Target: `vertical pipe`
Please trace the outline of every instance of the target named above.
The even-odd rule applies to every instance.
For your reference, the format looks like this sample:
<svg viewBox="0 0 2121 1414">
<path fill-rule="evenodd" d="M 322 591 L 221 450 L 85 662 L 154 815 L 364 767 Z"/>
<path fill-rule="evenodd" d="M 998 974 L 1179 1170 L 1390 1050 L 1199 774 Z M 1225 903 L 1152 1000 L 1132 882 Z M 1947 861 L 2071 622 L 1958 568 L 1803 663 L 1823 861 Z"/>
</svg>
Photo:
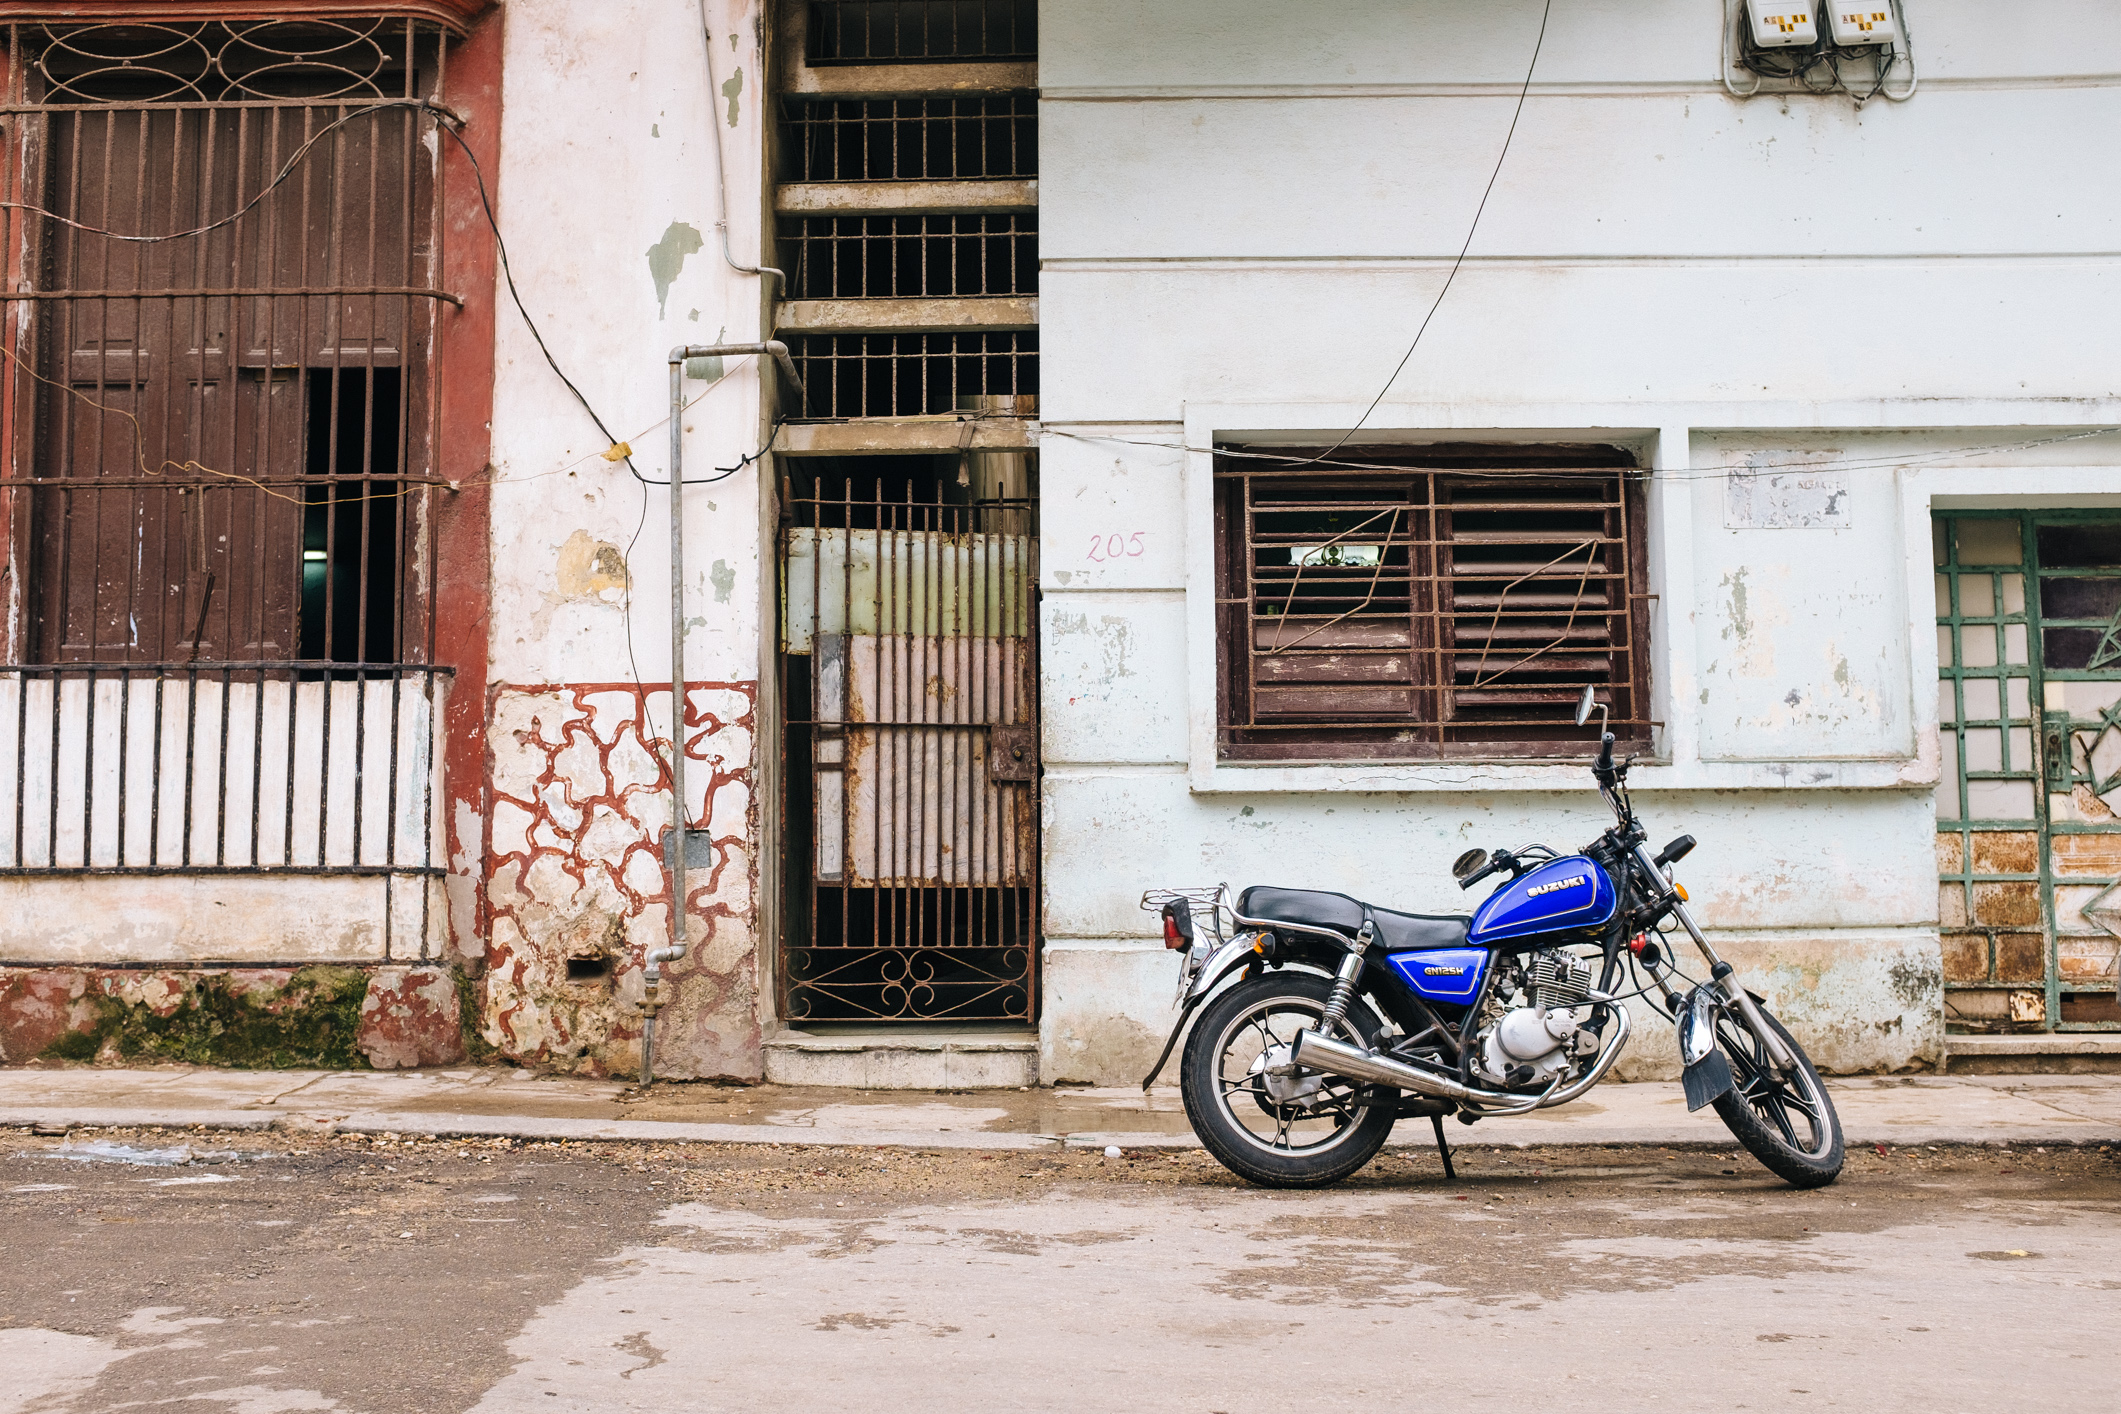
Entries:
<svg viewBox="0 0 2121 1414">
<path fill-rule="evenodd" d="M 655 1018 L 660 1006 L 661 963 L 681 959 L 686 951 L 685 901 L 686 891 L 684 820 L 684 716 L 685 700 L 683 590 L 682 466 L 684 349 L 674 350 L 669 361 L 670 414 L 669 499 L 670 529 L 670 615 L 673 730 L 670 756 L 671 806 L 667 840 L 670 883 L 670 943 L 666 948 L 649 950 L 646 959 L 641 1084 L 652 1085 Z M 644 693 L 641 709 L 645 719 L 648 707 Z"/>
<path fill-rule="evenodd" d="M 684 565 L 682 504 L 683 364 L 681 358 L 670 363 L 671 414 L 669 423 L 671 444 L 669 466 L 671 663 L 673 727 L 671 758 L 672 803 L 671 808 L 671 878 L 673 893 L 671 945 L 675 958 L 682 957 L 687 943 L 684 916 L 686 877 L 684 838 L 686 793 L 685 784 L 685 627 L 683 611 Z"/>
</svg>

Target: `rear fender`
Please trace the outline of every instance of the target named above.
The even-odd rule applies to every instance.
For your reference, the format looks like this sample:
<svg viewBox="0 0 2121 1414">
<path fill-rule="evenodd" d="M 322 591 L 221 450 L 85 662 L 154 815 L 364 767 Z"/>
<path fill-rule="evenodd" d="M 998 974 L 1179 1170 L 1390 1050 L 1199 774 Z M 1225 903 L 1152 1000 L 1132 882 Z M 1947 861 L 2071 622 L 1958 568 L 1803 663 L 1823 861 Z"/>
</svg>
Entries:
<svg viewBox="0 0 2121 1414">
<path fill-rule="evenodd" d="M 1256 961 L 1259 955 L 1255 950 L 1257 934 L 1246 932 L 1215 948 L 1197 968 L 1185 993 L 1184 1000 L 1189 1006 L 1203 999 L 1226 978 L 1249 962 Z"/>
</svg>

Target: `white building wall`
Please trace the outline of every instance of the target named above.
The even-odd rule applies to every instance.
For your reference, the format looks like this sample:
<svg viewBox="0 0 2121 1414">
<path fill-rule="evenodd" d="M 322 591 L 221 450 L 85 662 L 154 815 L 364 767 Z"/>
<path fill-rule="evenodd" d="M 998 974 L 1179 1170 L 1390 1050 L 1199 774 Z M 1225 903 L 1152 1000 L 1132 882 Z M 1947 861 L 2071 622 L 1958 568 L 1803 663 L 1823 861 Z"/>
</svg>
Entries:
<svg viewBox="0 0 2121 1414">
<path fill-rule="evenodd" d="M 2104 135 L 2121 66 L 2121 13 L 2079 0 L 2010 35 L 1974 0 L 1907 0 L 1923 87 L 1907 104 L 1825 97 L 1731 99 L 1718 80 L 1718 6 L 1672 0 L 1556 0 L 1528 100 L 1469 254 L 1419 348 L 1365 426 L 1367 440 L 1599 438 L 1638 446 L 1652 468 L 1653 710 L 1666 726 L 1634 781 L 1652 831 L 1701 839 L 1685 871 L 1705 924 L 1828 1067 L 1851 1070 L 1935 1062 L 1942 1046 L 1931 791 L 1937 770 L 1927 519 L 1934 496 L 2054 496 L 2074 505 L 2113 485 L 2121 438 L 2092 438 L 1970 458 L 1960 454 L 2121 424 L 2110 370 L 2121 303 L 2121 161 Z M 1363 414 L 1448 276 L 1509 126 L 1541 16 L 1540 1 L 1358 0 L 1324 9 L 1249 0 L 1068 0 L 1041 8 L 1042 458 L 1047 890 L 1043 1078 L 1138 1080 L 1170 1022 L 1171 961 L 1134 901 L 1148 885 L 1273 883 L 1334 889 L 1417 911 L 1463 908 L 1446 864 L 1470 845 L 1583 844 L 1605 821 L 1582 767 L 1467 763 L 1272 767 L 1215 761 L 1208 448 L 1219 438 L 1329 442 Z M 1829 516 L 1790 526 L 1725 479 L 1730 467 L 1829 462 L 1848 488 Z M 1670 1065 L 1670 1042 L 1652 1030 L 1636 1048 L 1637 1074 Z"/>
<path fill-rule="evenodd" d="M 643 738 L 665 751 L 671 736 L 669 490 L 637 482 L 551 368 L 506 298 L 499 312 L 493 434 L 492 834 L 487 843 L 485 1037 L 508 1056 L 543 1064 L 630 1073 L 637 1067 L 643 953 L 668 940 L 670 902 L 660 852 L 670 801 Z M 671 347 L 761 338 L 761 282 L 726 265 L 717 233 L 715 125 L 725 141 L 733 248 L 756 258 L 762 157 L 758 12 L 752 0 L 711 0 L 712 81 L 697 6 L 637 0 L 510 0 L 506 7 L 506 97 L 498 207 L 517 283 L 546 343 L 647 479 L 665 480 L 669 466 L 667 355 Z M 660 1074 L 756 1075 L 760 1021 L 756 925 L 756 720 L 762 625 L 769 621 L 758 470 L 749 466 L 685 498 L 689 826 L 711 836 L 711 863 L 695 851 L 689 885 L 691 959 L 670 969 L 676 1000 L 661 1018 Z M 698 479 L 757 451 L 763 432 L 755 361 L 730 359 L 719 381 L 687 383 L 685 474 Z M 568 959 L 607 959 L 611 978 L 569 981 Z"/>
</svg>

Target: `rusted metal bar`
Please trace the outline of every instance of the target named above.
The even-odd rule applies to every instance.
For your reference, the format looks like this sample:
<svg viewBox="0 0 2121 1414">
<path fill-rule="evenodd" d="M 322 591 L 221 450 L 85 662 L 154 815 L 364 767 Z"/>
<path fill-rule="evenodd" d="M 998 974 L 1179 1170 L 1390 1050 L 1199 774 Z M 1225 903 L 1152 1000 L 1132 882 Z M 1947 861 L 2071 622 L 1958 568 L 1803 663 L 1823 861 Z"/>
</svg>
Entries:
<svg viewBox="0 0 2121 1414">
<path fill-rule="evenodd" d="M 933 332 L 1035 329 L 1039 323 L 1037 298 L 899 298 L 792 300 L 782 304 L 778 325 L 784 331 L 813 330 Z"/>
<path fill-rule="evenodd" d="M 985 180 L 961 179 L 788 182 L 775 187 L 774 211 L 782 215 L 837 215 L 900 212 L 936 214 L 1035 213 L 1038 207 L 1038 183 L 1035 177 Z"/>
<path fill-rule="evenodd" d="M 432 299 L 463 308 L 464 298 L 440 289 L 408 286 L 324 286 L 278 287 L 267 286 L 142 289 L 103 288 L 0 291 L 0 303 L 119 299 L 227 297 L 316 297 L 403 296 Z"/>
<path fill-rule="evenodd" d="M 800 63 L 784 64 L 781 94 L 793 98 L 877 98 L 908 97 L 935 93 L 974 94 L 1036 89 L 1038 83 L 1036 62 L 974 62 L 939 62 L 916 65 L 874 64 L 816 67 Z"/>
</svg>

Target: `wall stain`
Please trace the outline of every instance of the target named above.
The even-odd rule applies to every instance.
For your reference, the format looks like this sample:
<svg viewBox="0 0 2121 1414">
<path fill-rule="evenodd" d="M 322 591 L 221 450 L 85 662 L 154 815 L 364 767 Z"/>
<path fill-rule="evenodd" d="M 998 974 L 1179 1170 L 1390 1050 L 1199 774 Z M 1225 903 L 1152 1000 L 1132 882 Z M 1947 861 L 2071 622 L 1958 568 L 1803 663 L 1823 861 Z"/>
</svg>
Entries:
<svg viewBox="0 0 2121 1414">
<path fill-rule="evenodd" d="M 736 578 L 735 571 L 725 560 L 717 559 L 711 567 L 709 578 L 713 588 L 715 601 L 719 603 L 726 603 L 730 601 Z"/>
<path fill-rule="evenodd" d="M 733 129 L 739 125 L 740 111 L 739 99 L 743 86 L 743 72 L 739 66 L 730 78 L 721 85 L 721 91 L 728 104 L 727 125 Z"/>
<path fill-rule="evenodd" d="M 1752 625 L 1748 612 L 1747 570 L 1742 567 L 1722 579 L 1722 584 L 1730 589 L 1730 626 L 1722 636 L 1728 638 L 1734 634 L 1742 641 L 1750 636 Z"/>
<path fill-rule="evenodd" d="M 660 240 L 645 251 L 650 273 L 655 286 L 659 308 L 659 320 L 665 316 L 668 293 L 682 269 L 686 259 L 704 248 L 703 235 L 689 223 L 673 221 Z"/>
<path fill-rule="evenodd" d="M 556 574 L 560 598 L 570 600 L 590 600 L 614 604 L 622 602 L 630 585 L 630 577 L 623 553 L 615 544 L 594 539 L 584 530 L 576 529 L 564 543 L 558 554 Z"/>
</svg>

